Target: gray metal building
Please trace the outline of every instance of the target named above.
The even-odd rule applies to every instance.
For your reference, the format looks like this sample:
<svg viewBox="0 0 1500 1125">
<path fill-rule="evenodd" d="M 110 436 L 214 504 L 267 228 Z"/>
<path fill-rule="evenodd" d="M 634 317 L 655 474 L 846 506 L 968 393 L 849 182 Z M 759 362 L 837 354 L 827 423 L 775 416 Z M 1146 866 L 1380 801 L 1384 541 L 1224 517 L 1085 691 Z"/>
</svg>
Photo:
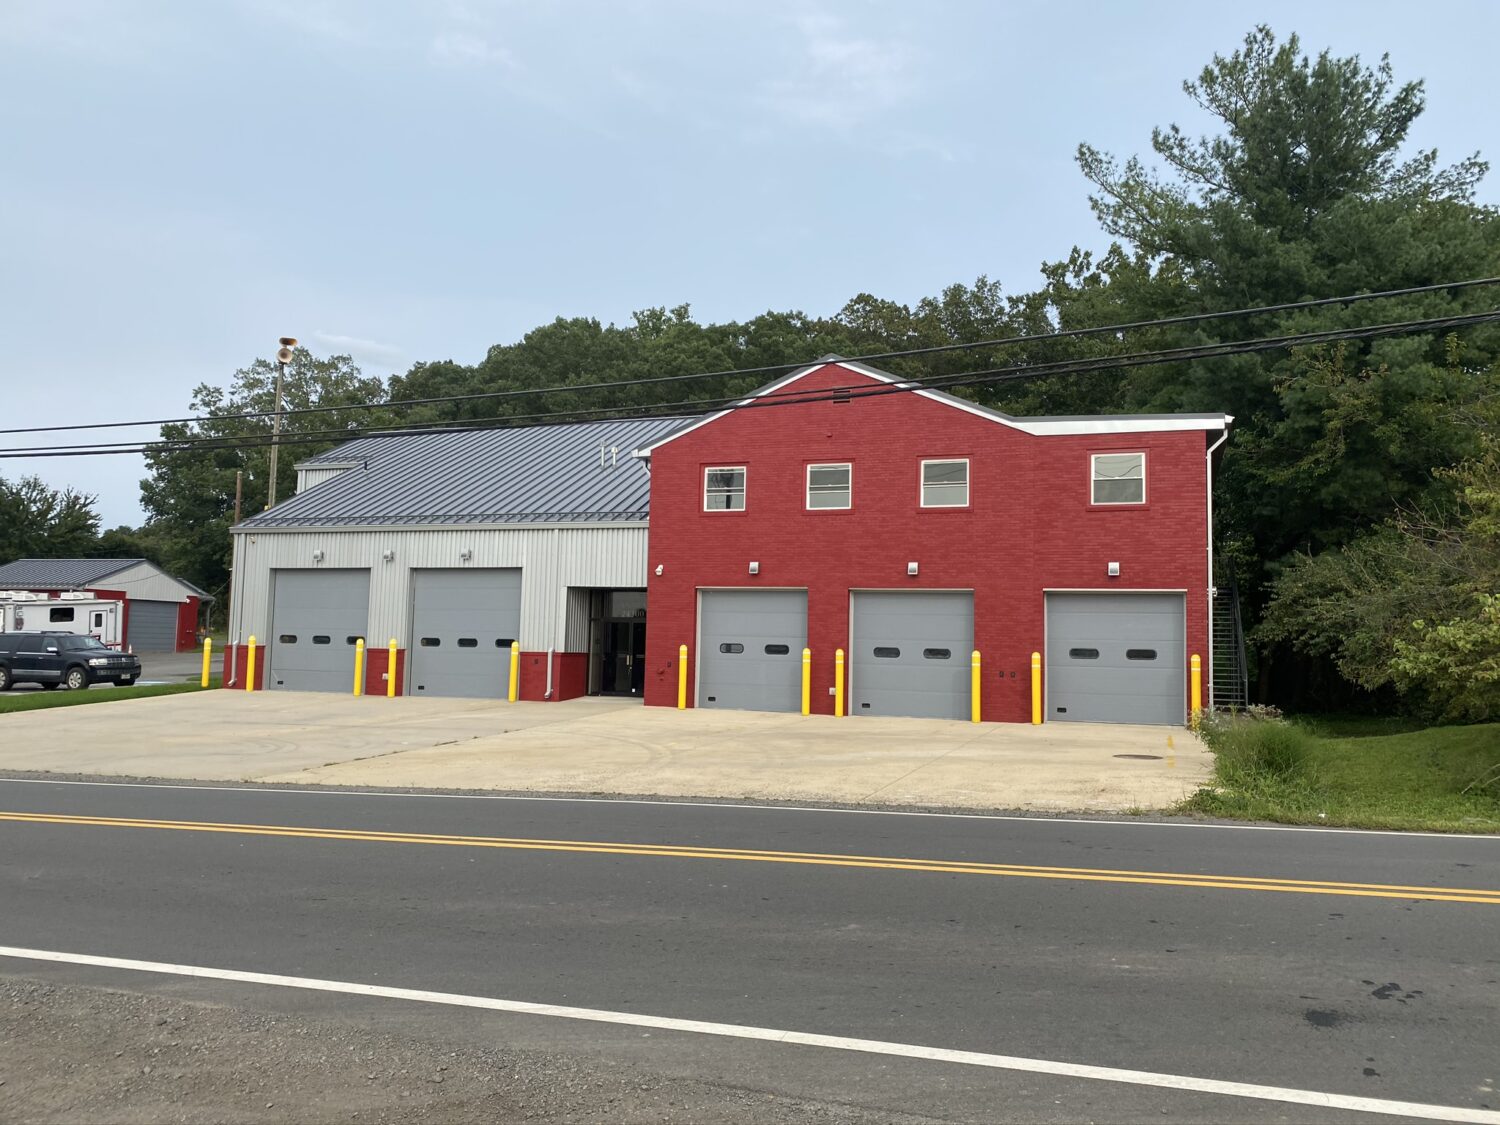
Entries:
<svg viewBox="0 0 1500 1125">
<path fill-rule="evenodd" d="M 370 690 L 382 688 L 385 645 L 396 640 L 398 690 L 407 694 L 504 697 L 512 640 L 524 650 L 522 698 L 562 698 L 594 691 L 639 694 L 643 668 L 649 470 L 629 453 L 681 425 L 680 419 L 636 419 L 535 427 L 371 435 L 298 464 L 297 495 L 235 527 L 226 685 L 244 687 L 245 642 L 254 634 L 264 653 L 257 688 L 348 691 L 352 685 L 354 642 L 364 637 L 381 680 L 370 679 Z"/>
<path fill-rule="evenodd" d="M 196 633 L 203 604 L 215 600 L 195 585 L 167 573 L 146 559 L 20 559 L 0 567 L 0 590 L 63 592 L 109 591 L 113 595 L 122 595 L 127 611 L 124 644 L 136 652 L 167 652 L 191 649 L 196 643 Z"/>
</svg>

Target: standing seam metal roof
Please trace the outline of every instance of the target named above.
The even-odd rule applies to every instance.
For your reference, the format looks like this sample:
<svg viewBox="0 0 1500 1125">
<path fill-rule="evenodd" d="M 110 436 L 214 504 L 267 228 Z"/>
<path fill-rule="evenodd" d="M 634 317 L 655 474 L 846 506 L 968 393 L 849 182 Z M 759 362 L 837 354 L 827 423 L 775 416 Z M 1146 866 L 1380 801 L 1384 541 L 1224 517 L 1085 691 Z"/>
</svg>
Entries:
<svg viewBox="0 0 1500 1125">
<path fill-rule="evenodd" d="M 631 452 L 681 426 L 681 418 L 649 418 L 469 431 L 443 430 L 404 434 L 370 435 L 303 461 L 302 466 L 353 462 L 359 465 L 240 523 L 245 530 L 271 528 L 566 523 L 644 523 L 649 509 L 649 471 Z"/>
<path fill-rule="evenodd" d="M 0 567 L 0 589 L 25 588 L 63 589 L 91 585 L 103 578 L 144 562 L 144 558 L 128 559 L 20 559 Z"/>
</svg>

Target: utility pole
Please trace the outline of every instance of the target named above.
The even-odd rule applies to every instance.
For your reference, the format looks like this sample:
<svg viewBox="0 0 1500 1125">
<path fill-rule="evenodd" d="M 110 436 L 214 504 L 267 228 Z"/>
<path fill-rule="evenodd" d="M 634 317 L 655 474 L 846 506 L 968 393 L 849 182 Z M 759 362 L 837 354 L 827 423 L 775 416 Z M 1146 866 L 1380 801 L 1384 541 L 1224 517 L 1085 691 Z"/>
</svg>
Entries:
<svg viewBox="0 0 1500 1125">
<path fill-rule="evenodd" d="M 282 421 L 282 402 L 283 382 L 287 365 L 293 357 L 293 349 L 297 344 L 296 338 L 284 337 L 278 339 L 280 345 L 277 355 L 277 373 L 275 382 L 273 428 L 270 456 L 267 511 L 277 503 L 277 479 L 279 444 Z"/>
<path fill-rule="evenodd" d="M 233 525 L 238 525 L 241 520 L 243 477 L 243 470 L 236 470 L 236 481 Z"/>
</svg>

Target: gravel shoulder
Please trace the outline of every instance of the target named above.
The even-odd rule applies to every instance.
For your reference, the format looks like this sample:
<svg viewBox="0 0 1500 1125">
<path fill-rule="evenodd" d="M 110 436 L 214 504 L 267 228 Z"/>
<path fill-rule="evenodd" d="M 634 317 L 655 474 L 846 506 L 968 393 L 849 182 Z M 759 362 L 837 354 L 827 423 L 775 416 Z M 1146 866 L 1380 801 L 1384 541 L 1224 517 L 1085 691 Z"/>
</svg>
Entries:
<svg viewBox="0 0 1500 1125">
<path fill-rule="evenodd" d="M 366 1030 L 330 1021 L 101 989 L 56 985 L 0 976 L 0 1121 L 18 1125 L 170 1122 L 193 1123 L 446 1122 L 455 1125 L 495 1121 L 758 1122 L 913 1122 L 928 1120 L 842 1104 L 793 1099 L 762 1090 L 659 1076 L 631 1063 L 559 1053 L 495 1048 Z"/>
</svg>

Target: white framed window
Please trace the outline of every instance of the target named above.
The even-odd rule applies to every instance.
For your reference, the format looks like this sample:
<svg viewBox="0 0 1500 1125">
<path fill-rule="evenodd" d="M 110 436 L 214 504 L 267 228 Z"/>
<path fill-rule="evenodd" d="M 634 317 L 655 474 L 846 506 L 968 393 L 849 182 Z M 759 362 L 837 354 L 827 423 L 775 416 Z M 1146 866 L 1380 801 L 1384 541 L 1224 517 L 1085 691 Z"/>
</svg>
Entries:
<svg viewBox="0 0 1500 1125">
<path fill-rule="evenodd" d="M 704 479 L 704 511 L 735 511 L 744 510 L 746 506 L 746 483 L 747 473 L 745 466 L 706 467 Z"/>
<path fill-rule="evenodd" d="M 807 483 L 806 506 L 808 510 L 832 510 L 849 509 L 852 505 L 852 465 L 848 463 L 816 464 L 807 466 Z"/>
<path fill-rule="evenodd" d="M 921 464 L 921 508 L 954 507 L 967 507 L 969 503 L 969 463 L 967 459 L 947 459 L 943 460 L 924 460 Z"/>
<path fill-rule="evenodd" d="M 1098 505 L 1144 504 L 1145 500 L 1145 452 L 1127 452 L 1123 453 L 1104 453 L 1091 455 L 1091 504 Z"/>
</svg>

